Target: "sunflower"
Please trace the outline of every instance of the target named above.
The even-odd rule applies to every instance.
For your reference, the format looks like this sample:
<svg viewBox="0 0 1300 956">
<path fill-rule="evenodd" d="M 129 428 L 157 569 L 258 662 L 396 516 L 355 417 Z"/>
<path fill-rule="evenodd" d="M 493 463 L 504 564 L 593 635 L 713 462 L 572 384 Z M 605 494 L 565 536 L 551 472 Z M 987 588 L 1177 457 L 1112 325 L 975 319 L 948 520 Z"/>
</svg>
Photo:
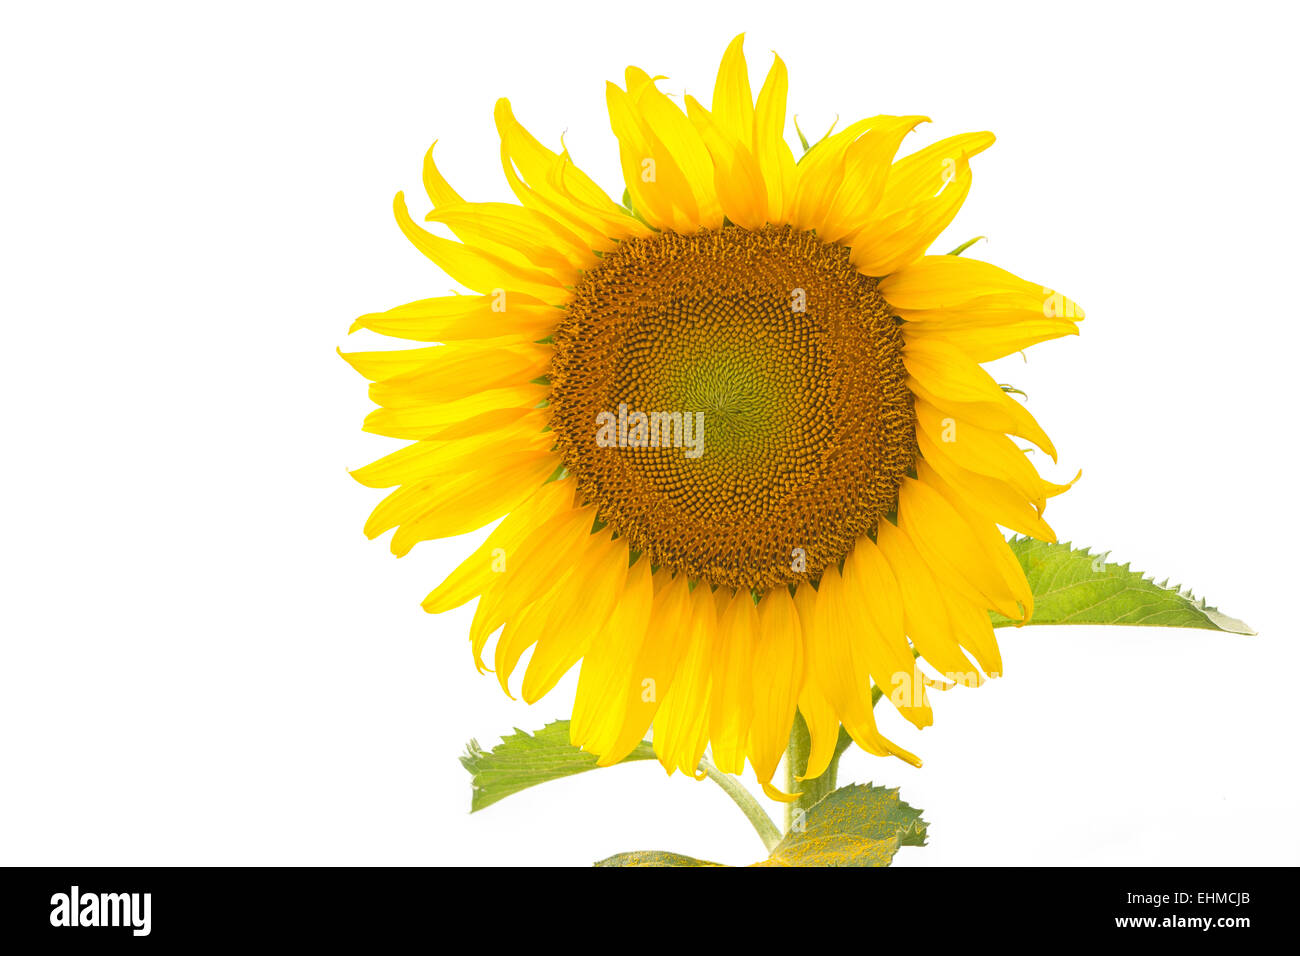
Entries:
<svg viewBox="0 0 1300 956">
<path fill-rule="evenodd" d="M 1023 624 L 1032 614 L 1032 594 L 1000 528 L 1055 541 L 1042 516 L 1046 500 L 1070 487 L 1042 479 L 1016 437 L 1057 458 L 1039 423 L 979 364 L 1076 331 L 1083 312 L 1054 291 L 976 259 L 926 253 L 959 209 L 971 185 L 970 159 L 995 141 L 987 131 L 954 136 L 896 160 L 903 139 L 927 117 L 877 115 L 828 134 L 796 159 L 785 138 L 787 70 L 778 56 L 753 98 L 740 36 L 724 52 L 710 110 L 686 95 L 683 110 L 636 67 L 605 91 L 627 191 L 620 203 L 522 127 L 503 98 L 495 109 L 504 174 L 519 204 L 465 201 L 426 155 L 423 178 L 441 236 L 416 225 L 400 192 L 393 203 L 398 225 L 419 251 L 474 293 L 427 299 L 359 318 L 353 327 L 435 346 L 345 355 L 372 384 L 366 430 L 412 443 L 353 473 L 367 487 L 392 489 L 364 527 L 370 538 L 394 529 L 391 550 L 400 557 L 420 541 L 470 532 L 502 517 L 481 546 L 423 601 L 427 612 L 443 612 L 478 598 L 469 636 L 477 667 L 495 633 L 494 670 L 503 690 L 527 650 L 521 697 L 534 703 L 581 661 L 570 738 L 606 765 L 623 759 L 649 732 L 664 768 L 696 774 L 707 746 L 718 769 L 739 774 L 747 758 L 768 794 L 798 710 L 812 738 L 806 777 L 820 776 L 831 761 L 841 725 L 864 751 L 920 762 L 876 729 L 873 684 L 917 728 L 933 722 L 927 687 L 975 684 L 1002 671 L 989 610 Z"/>
</svg>

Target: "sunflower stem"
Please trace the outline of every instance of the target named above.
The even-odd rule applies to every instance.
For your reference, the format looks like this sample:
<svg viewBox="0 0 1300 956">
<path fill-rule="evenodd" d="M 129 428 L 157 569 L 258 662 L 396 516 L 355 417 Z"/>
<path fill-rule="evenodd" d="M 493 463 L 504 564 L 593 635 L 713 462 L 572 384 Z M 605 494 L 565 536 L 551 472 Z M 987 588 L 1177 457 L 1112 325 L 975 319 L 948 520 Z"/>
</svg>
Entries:
<svg viewBox="0 0 1300 956">
<path fill-rule="evenodd" d="M 809 809 L 836 789 L 838 763 L 842 754 L 853 741 L 841 726 L 834 752 L 825 772 L 820 776 L 810 779 L 798 779 L 806 772 L 811 751 L 811 737 L 806 723 L 801 713 L 796 712 L 786 756 L 786 793 L 800 793 L 798 800 L 785 804 L 785 832 L 802 825 Z"/>
<path fill-rule="evenodd" d="M 749 790 L 735 777 L 720 771 L 706 759 L 701 759 L 700 769 L 712 780 L 733 800 L 756 830 L 769 854 L 781 840 L 783 835 Z"/>
</svg>

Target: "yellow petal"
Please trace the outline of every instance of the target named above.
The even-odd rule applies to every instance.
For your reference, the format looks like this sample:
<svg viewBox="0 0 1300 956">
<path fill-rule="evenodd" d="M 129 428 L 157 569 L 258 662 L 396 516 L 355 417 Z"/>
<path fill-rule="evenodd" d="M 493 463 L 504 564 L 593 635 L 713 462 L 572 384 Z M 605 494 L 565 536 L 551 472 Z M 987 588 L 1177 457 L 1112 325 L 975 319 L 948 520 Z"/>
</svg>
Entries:
<svg viewBox="0 0 1300 956">
<path fill-rule="evenodd" d="M 532 419 L 526 417 L 496 430 L 469 438 L 450 441 L 424 441 L 416 442 L 352 472 L 352 477 L 361 484 L 373 488 L 391 487 L 440 476 L 451 475 L 481 466 L 491 460 L 503 460 L 521 451 L 549 450 L 555 440 L 541 431 L 546 419 L 539 410 Z"/>
<path fill-rule="evenodd" d="M 391 551 L 398 556 L 405 555 L 417 542 L 462 534 L 480 528 L 518 506 L 555 471 L 560 460 L 552 452 L 515 452 L 450 479 L 440 478 L 416 481 L 393 492 L 375 510 L 365 526 L 366 535 L 373 537 L 394 526 L 398 526 L 390 544 Z"/>
<path fill-rule="evenodd" d="M 1001 389 L 988 373 L 954 347 L 942 342 L 908 340 L 902 353 L 909 375 L 909 387 L 924 400 L 944 411 L 954 412 L 981 427 L 1017 435 L 1033 442 L 1056 460 L 1056 451 L 1050 440 L 1026 408 Z"/>
<path fill-rule="evenodd" d="M 893 163 L 877 212 L 877 217 L 885 217 L 899 211 L 915 207 L 933 198 L 953 182 L 963 164 L 992 145 L 996 138 L 991 132 L 976 132 L 949 137 Z"/>
<path fill-rule="evenodd" d="M 768 205 L 768 221 L 783 222 L 785 218 L 785 203 L 793 198 L 795 182 L 795 161 L 785 138 L 786 106 L 788 79 L 786 67 L 779 56 L 774 56 L 774 62 L 760 91 L 755 109 L 753 141 L 753 153 L 765 183 Z"/>
<path fill-rule="evenodd" d="M 485 249 L 506 259 L 515 259 L 522 265 L 531 265 L 546 271 L 566 285 L 575 285 L 580 271 L 599 262 L 588 247 L 577 235 L 542 212 L 507 203 L 460 203 L 443 205 L 427 214 L 426 220 L 445 224 L 464 242 L 476 248 Z"/>
<path fill-rule="evenodd" d="M 1027 498 L 1006 482 L 962 468 L 945 453 L 943 446 L 935 444 L 925 432 L 918 432 L 918 444 L 924 459 L 953 490 L 974 510 L 990 521 L 1017 532 L 1046 541 L 1055 542 L 1057 537 Z"/>
<path fill-rule="evenodd" d="M 1071 322 L 1058 319 L 1037 318 L 1019 322 L 1002 324 L 991 327 L 964 323 L 951 325 L 943 322 L 910 322 L 905 324 L 905 336 L 909 339 L 921 341 L 936 340 L 945 342 L 957 348 L 974 361 L 980 363 L 996 360 L 1044 341 L 1068 335 L 1078 335 L 1077 326 Z"/>
<path fill-rule="evenodd" d="M 850 620 L 854 620 L 855 663 L 859 668 L 864 664 L 871 678 L 902 715 L 918 727 L 929 726 L 933 720 L 924 685 L 920 680 L 913 655 L 906 641 L 902 601 L 894 575 L 878 546 L 869 538 L 859 538 L 845 561 L 844 576 L 844 595 L 849 607 Z"/>
<path fill-rule="evenodd" d="M 549 412 L 541 408 L 507 408 L 492 410 L 438 429 L 424 437 L 425 441 L 440 442 L 482 438 L 516 425 L 534 435 L 539 435 L 549 424 Z"/>
<path fill-rule="evenodd" d="M 758 633 L 753 652 L 753 717 L 750 729 L 749 756 L 760 784 L 771 780 L 789 743 L 791 728 L 802 682 L 803 656 L 802 638 L 797 610 L 787 588 L 778 588 L 767 592 L 758 608 Z"/>
<path fill-rule="evenodd" d="M 940 580 L 961 591 L 968 600 L 980 602 L 1013 620 L 1022 617 L 1015 595 L 1005 581 L 1000 569 L 987 552 L 979 537 L 953 505 L 927 482 L 905 478 L 901 488 L 898 509 L 899 525 Z"/>
<path fill-rule="evenodd" d="M 880 521 L 877 533 L 877 543 L 894 573 L 902 600 L 906 632 L 923 657 L 953 681 L 971 672 L 972 666 L 960 651 L 960 643 L 941 597 L 941 587 L 908 538 L 890 521 Z"/>
<path fill-rule="evenodd" d="M 391 408 L 421 406 L 457 400 L 480 392 L 528 384 L 549 373 L 555 347 L 546 344 L 528 343 L 497 344 L 494 339 L 482 343 L 459 343 L 418 350 L 427 354 L 426 361 L 417 367 L 385 378 L 371 385 L 369 398 L 378 405 Z"/>
<path fill-rule="evenodd" d="M 945 341 L 976 361 L 990 361 L 1048 338 L 1077 333 L 1077 322 L 1084 318 L 1084 312 L 1076 303 L 1052 289 L 1029 282 L 980 260 L 951 256 L 925 256 L 881 281 L 880 290 L 905 321 L 904 334 L 910 340 Z"/>
<path fill-rule="evenodd" d="M 349 363 L 359 374 L 373 382 L 381 381 L 426 367 L 431 362 L 437 361 L 440 354 L 445 355 L 438 346 L 428 348 L 383 350 L 370 352 L 344 353 L 341 349 L 337 350 L 339 356 Z"/>
<path fill-rule="evenodd" d="M 414 246 L 454 280 L 477 292 L 490 293 L 496 290 L 514 290 L 534 297 L 546 303 L 560 305 L 568 301 L 569 293 L 562 282 L 545 271 L 519 266 L 489 252 L 436 236 L 420 228 L 410 217 L 403 195 L 399 191 L 394 200 L 394 213 L 400 228 Z"/>
<path fill-rule="evenodd" d="M 715 192 L 713 162 L 700 134 L 685 113 L 656 87 L 654 80 L 638 69 L 629 66 L 627 73 L 628 89 L 650 130 L 666 149 L 682 173 L 693 195 L 698 211 L 698 224 L 704 228 L 717 229 L 723 225 L 722 212 Z"/>
<path fill-rule="evenodd" d="M 653 601 L 653 584 L 649 558 L 636 561 L 626 573 L 626 581 L 608 622 L 595 637 L 582 662 L 570 726 L 571 743 L 597 754 L 603 754 L 616 738 L 627 709 L 627 696 L 632 673 L 645 640 Z"/>
<path fill-rule="evenodd" d="M 810 734 L 810 750 L 805 774 L 800 779 L 814 778 L 823 774 L 828 768 L 838 743 L 840 723 L 834 708 L 817 682 L 815 669 L 809 661 L 815 642 L 813 636 L 817 591 L 809 583 L 802 583 L 797 587 L 794 599 L 799 618 L 802 643 L 805 649 L 804 674 L 798 705 Z"/>
<path fill-rule="evenodd" d="M 688 649 L 690 636 L 691 593 L 686 575 L 678 575 L 657 587 L 649 614 L 647 632 L 628 679 L 625 711 L 615 740 L 601 755 L 598 765 L 608 766 L 626 757 L 644 737 L 664 699 L 674 684 L 679 666 Z M 655 578 L 670 578 L 669 572 L 661 568 Z"/>
<path fill-rule="evenodd" d="M 503 410 L 526 413 L 536 408 L 545 398 L 548 391 L 546 385 L 526 384 L 506 388 L 492 389 L 452 401 L 440 403 L 415 403 L 396 408 L 382 408 L 368 414 L 362 429 L 371 433 L 397 438 L 422 439 L 441 433 L 459 423 L 470 421 L 486 421 L 482 417 Z"/>
<path fill-rule="evenodd" d="M 991 678 L 998 678 L 1003 672 L 1003 665 L 990 617 L 982 603 L 970 601 L 957 589 L 941 589 L 941 595 L 953 625 L 953 632 L 964 648 L 969 651 L 984 672 Z"/>
<path fill-rule="evenodd" d="M 749 80 L 748 70 L 743 51 L 744 33 L 736 36 L 728 46 L 722 59 L 715 84 L 711 110 L 716 123 L 733 139 L 748 146 L 753 140 L 754 120 L 754 103 Z"/>
<path fill-rule="evenodd" d="M 916 464 L 918 479 L 938 492 L 966 522 L 983 549 L 989 563 L 997 569 L 1014 600 L 1023 605 L 1023 615 L 1018 612 L 1007 616 L 1022 623 L 1028 622 L 1033 612 L 1033 593 L 1027 581 L 1023 568 L 1012 552 L 1004 536 L 993 521 L 976 510 L 946 481 L 940 476 L 929 462 L 919 460 Z"/>
<path fill-rule="evenodd" d="M 509 681 L 525 651 L 536 644 L 548 630 L 554 608 L 563 595 L 571 588 L 574 568 L 563 573 L 551 588 L 540 598 L 520 610 L 505 623 L 497 642 L 494 655 L 494 669 L 503 693 L 515 700 L 509 686 Z"/>
<path fill-rule="evenodd" d="M 813 229 L 821 222 L 843 179 L 845 153 L 851 144 L 879 118 L 871 118 L 858 121 L 812 146 L 796 164 L 795 187 L 787 211 L 787 220 L 800 229 Z"/>
<path fill-rule="evenodd" d="M 570 181 L 575 168 L 567 152 L 563 152 L 548 177 L 548 181 L 559 194 L 565 196 L 571 206 L 599 224 L 608 239 L 591 247 L 604 253 L 617 247 L 617 242 L 630 237 L 647 237 L 653 234 L 650 228 L 632 216 L 621 205 L 612 209 L 607 205 L 594 206 L 575 196 Z"/>
<path fill-rule="evenodd" d="M 686 101 L 690 118 L 700 132 L 713 161 L 715 191 L 722 210 L 733 223 L 747 229 L 760 229 L 767 221 L 767 196 L 762 174 L 747 144 L 743 144 L 716 123 L 715 119 L 688 95 Z"/>
<path fill-rule="evenodd" d="M 438 297 L 417 301 L 382 312 L 362 315 L 353 324 L 349 332 L 365 329 L 393 337 L 426 342 L 502 338 L 535 340 L 547 337 L 555 330 L 563 316 L 562 311 L 535 298 L 518 293 L 509 294 L 503 291 L 498 295 L 465 295 Z"/>
<path fill-rule="evenodd" d="M 562 512 L 534 529 L 510 557 L 505 571 L 497 576 L 478 604 L 471 626 L 470 636 L 476 659 L 481 661 L 481 652 L 491 633 L 529 604 L 543 597 L 565 573 L 584 559 L 591 542 L 591 530 L 595 515 L 594 508 L 584 507 Z"/>
<path fill-rule="evenodd" d="M 425 160 L 424 182 L 434 208 L 426 217 L 426 221 L 436 221 L 448 226 L 461 241 L 520 265 L 532 265 L 548 270 L 572 284 L 575 270 L 594 264 L 595 260 L 587 243 L 554 219 L 536 210 L 504 203 L 468 203 L 448 184 L 437 168 L 430 148 Z"/>
<path fill-rule="evenodd" d="M 670 774 L 676 769 L 699 777 L 698 767 L 708 741 L 713 651 L 717 628 L 717 617 L 714 598 L 707 584 L 700 582 L 691 593 L 687 617 L 688 635 L 685 651 L 673 680 L 654 719 L 653 745 L 662 765 Z"/>
<path fill-rule="evenodd" d="M 1025 452 L 1004 434 L 979 427 L 954 415 L 946 414 L 920 397 L 913 399 L 918 428 L 943 455 L 962 468 L 1007 483 L 1041 512 L 1048 498 L 1067 491 L 1071 484 L 1057 484 L 1041 478 Z"/>
<path fill-rule="evenodd" d="M 535 527 L 548 521 L 557 514 L 572 507 L 574 481 L 558 480 L 545 483 L 519 507 L 511 511 L 476 550 L 424 599 L 422 606 L 428 613 L 440 613 L 462 605 L 480 594 L 491 584 L 495 577 L 508 569 L 514 552 Z"/>
<path fill-rule="evenodd" d="M 437 144 L 436 140 L 430 147 L 426 154 L 423 167 L 423 180 L 428 197 L 435 208 L 444 205 L 465 202 L 459 193 L 453 189 L 438 169 L 433 158 L 433 149 Z"/>
<path fill-rule="evenodd" d="M 893 306 L 901 310 L 930 310 L 963 309 L 973 304 L 977 305 L 987 297 L 998 295 L 1014 297 L 995 301 L 1001 307 L 1019 307 L 1046 317 L 1043 308 L 1044 299 L 1051 291 L 983 261 L 963 256 L 935 255 L 924 257 L 880 281 L 879 290 Z"/>
<path fill-rule="evenodd" d="M 508 100 L 502 98 L 496 103 L 495 120 L 501 143 L 501 163 L 508 183 L 522 205 L 539 211 L 567 227 L 582 238 L 592 250 L 607 251 L 613 247 L 612 239 L 648 234 L 648 230 L 619 207 L 584 173 L 573 164 L 566 153 L 557 154 L 546 148 L 515 119 Z"/>
<path fill-rule="evenodd" d="M 802 795 L 802 791 L 798 791 L 793 793 L 786 793 L 774 785 L 769 781 L 760 781 L 760 785 L 765 795 L 770 799 L 784 803 L 792 803 L 798 800 Z"/>
<path fill-rule="evenodd" d="M 518 168 L 524 180 L 535 190 L 543 190 L 548 184 L 548 177 L 559 160 L 559 155 L 546 148 L 515 119 L 507 98 L 497 100 L 494 116 L 499 133 L 512 161 Z M 572 166 L 567 180 L 570 196 L 588 205 L 615 214 L 620 209 L 589 176 Z"/>
<path fill-rule="evenodd" d="M 758 619 L 749 589 L 740 589 L 732 597 L 720 619 L 712 663 L 712 686 L 710 720 L 710 740 L 714 763 L 722 772 L 738 774 L 743 771 L 747 739 L 753 714 L 753 645 L 758 631 Z"/>
<path fill-rule="evenodd" d="M 962 155 L 958 159 L 951 178 L 947 179 L 937 195 L 924 197 L 911 204 L 886 215 L 882 210 L 889 197 L 888 185 L 875 219 L 849 240 L 852 246 L 851 259 L 861 272 L 874 276 L 885 276 L 918 259 L 955 217 L 970 190 L 972 175 L 967 157 Z"/>
<path fill-rule="evenodd" d="M 534 703 L 551 690 L 558 681 L 586 653 L 592 642 L 605 626 L 624 594 L 624 587 L 629 571 L 629 554 L 625 539 L 612 539 L 610 529 L 595 534 L 583 562 L 575 567 L 570 586 L 558 597 L 550 615 L 547 631 L 537 643 L 525 674 L 521 695 L 527 703 Z"/>
<path fill-rule="evenodd" d="M 686 178 L 669 151 L 653 132 L 630 96 L 615 84 L 606 83 L 606 97 L 612 130 L 620 144 L 620 159 L 626 185 L 636 209 L 650 224 L 662 229 L 673 229 L 680 232 L 692 232 L 699 224 L 699 210 Z"/>
<path fill-rule="evenodd" d="M 860 660 L 866 649 L 858 646 L 861 624 L 860 602 L 858 596 L 848 596 L 842 579 L 837 569 L 832 565 L 824 572 L 818 589 L 812 641 L 805 641 L 807 663 L 818 686 L 824 691 L 845 729 L 859 746 L 868 752 L 879 756 L 894 755 L 916 766 L 920 765 L 919 759 L 881 735 L 876 728 L 871 706 L 871 692 L 867 666 Z"/>
<path fill-rule="evenodd" d="M 877 117 L 875 126 L 845 149 L 843 175 L 840 186 L 816 228 L 826 242 L 837 242 L 858 232 L 871 221 L 885 188 L 889 175 L 891 162 L 905 136 L 929 117 L 917 116 Z"/>
</svg>

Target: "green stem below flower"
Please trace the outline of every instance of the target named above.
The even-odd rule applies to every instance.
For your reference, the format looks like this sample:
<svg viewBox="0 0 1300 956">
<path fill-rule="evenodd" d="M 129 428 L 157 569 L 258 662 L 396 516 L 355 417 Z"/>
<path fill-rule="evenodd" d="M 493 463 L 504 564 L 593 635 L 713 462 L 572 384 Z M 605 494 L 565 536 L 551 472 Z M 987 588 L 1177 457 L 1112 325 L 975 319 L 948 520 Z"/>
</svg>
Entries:
<svg viewBox="0 0 1300 956">
<path fill-rule="evenodd" d="M 810 779 L 798 779 L 806 772 L 811 751 L 811 739 L 807 725 L 801 713 L 796 712 L 786 755 L 786 792 L 800 795 L 795 801 L 785 804 L 785 829 L 788 833 L 796 824 L 801 822 L 809 809 L 827 795 L 835 790 L 839 757 L 852 741 L 849 735 L 841 728 L 834 754 L 825 772 L 820 776 Z"/>
<path fill-rule="evenodd" d="M 783 835 L 752 794 L 737 778 L 720 771 L 706 759 L 702 759 L 699 766 L 702 771 L 712 780 L 733 800 L 753 826 L 762 840 L 766 849 L 770 853 L 781 840 Z"/>
<path fill-rule="evenodd" d="M 803 715 L 796 710 L 786 754 L 786 793 L 799 793 L 797 800 L 785 804 L 784 830 L 787 834 L 797 822 L 801 823 L 808 810 L 835 790 L 839 759 L 853 741 L 841 725 L 833 754 L 825 772 L 814 779 L 798 779 L 806 772 L 811 751 L 811 737 Z M 750 791 L 734 776 L 721 772 L 706 758 L 702 758 L 698 767 L 725 792 L 741 810 L 759 835 L 769 853 L 783 839 L 783 835 Z M 878 688 L 872 687 L 872 707 L 879 700 L 881 693 Z"/>
<path fill-rule="evenodd" d="M 810 808 L 836 789 L 838 765 L 841 755 L 852 744 L 852 739 L 841 725 L 832 757 L 824 774 L 812 779 L 798 779 L 806 773 L 811 749 L 811 737 L 806 723 L 801 713 L 796 711 L 786 754 L 786 793 L 800 793 L 798 800 L 785 804 L 785 829 L 788 833 L 797 820 L 801 820 Z M 879 688 L 872 687 L 872 706 L 874 707 L 881 695 Z"/>
</svg>

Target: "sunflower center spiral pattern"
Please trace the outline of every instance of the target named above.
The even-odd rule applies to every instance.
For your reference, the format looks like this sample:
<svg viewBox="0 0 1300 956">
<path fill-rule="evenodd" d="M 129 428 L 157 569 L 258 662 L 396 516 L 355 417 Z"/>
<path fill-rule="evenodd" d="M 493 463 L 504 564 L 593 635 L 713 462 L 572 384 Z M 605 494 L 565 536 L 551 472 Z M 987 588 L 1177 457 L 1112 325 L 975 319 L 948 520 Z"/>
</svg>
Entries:
<svg viewBox="0 0 1300 956">
<path fill-rule="evenodd" d="M 824 243 L 812 233 L 781 225 L 752 230 L 729 225 L 691 235 L 669 232 L 626 240 L 582 276 L 554 338 L 556 351 L 551 370 L 550 421 L 560 453 L 582 496 L 614 530 L 656 565 L 710 584 L 760 590 L 817 578 L 896 507 L 900 483 L 916 459 L 915 416 L 902 357 L 903 333 L 873 279 L 857 272 L 846 247 Z M 651 442 L 637 441 L 637 413 L 658 418 Z M 619 441 L 601 440 L 600 422 L 617 422 Z"/>
</svg>

